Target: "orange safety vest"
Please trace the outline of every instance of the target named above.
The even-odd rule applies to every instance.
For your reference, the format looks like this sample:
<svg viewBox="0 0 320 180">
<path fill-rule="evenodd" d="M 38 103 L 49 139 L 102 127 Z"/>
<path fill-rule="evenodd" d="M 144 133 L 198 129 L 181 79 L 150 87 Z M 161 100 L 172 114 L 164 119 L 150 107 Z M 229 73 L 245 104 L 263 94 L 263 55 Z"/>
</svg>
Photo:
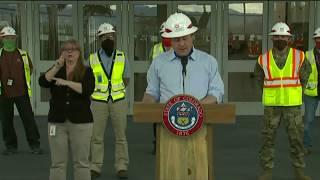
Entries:
<svg viewBox="0 0 320 180">
<path fill-rule="evenodd" d="M 259 56 L 258 61 L 263 70 L 265 75 L 262 100 L 265 106 L 296 106 L 302 104 L 302 86 L 300 80 L 299 74 L 301 66 L 304 60 L 304 52 L 293 48 L 290 48 L 289 52 L 287 57 L 285 66 L 281 69 L 279 69 L 275 62 L 272 54 L 272 50 L 270 50 L 266 53 Z"/>
</svg>

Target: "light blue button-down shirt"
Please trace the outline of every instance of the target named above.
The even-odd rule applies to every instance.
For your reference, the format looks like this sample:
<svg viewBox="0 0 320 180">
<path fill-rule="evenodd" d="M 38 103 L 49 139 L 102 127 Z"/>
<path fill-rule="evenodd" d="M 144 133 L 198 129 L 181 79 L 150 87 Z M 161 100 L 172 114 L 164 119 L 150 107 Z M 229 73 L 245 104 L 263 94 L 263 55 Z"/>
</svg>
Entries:
<svg viewBox="0 0 320 180">
<path fill-rule="evenodd" d="M 186 69 L 186 76 L 184 79 L 184 94 L 188 94 L 193 96 L 200 100 L 209 95 L 217 97 L 218 104 L 222 101 L 222 97 L 224 93 L 224 85 L 220 75 L 218 71 L 218 65 L 216 59 L 210 55 L 202 51 L 193 48 L 193 52 L 189 58 L 188 63 Z M 153 96 L 159 103 L 164 103 L 172 97 L 178 94 L 183 94 L 183 84 L 182 67 L 180 58 L 176 57 L 174 51 L 168 51 L 158 56 L 152 63 L 148 71 L 147 78 L 148 85 L 146 91 L 146 93 Z"/>
<path fill-rule="evenodd" d="M 104 50 L 101 47 L 98 51 L 99 54 L 104 67 L 108 74 L 110 75 L 111 68 L 113 59 L 112 59 L 113 57 L 113 53 L 111 57 L 108 57 Z M 123 74 L 124 79 L 125 78 L 130 78 L 130 72 L 129 63 L 126 57 L 125 59 L 125 66 Z"/>
</svg>

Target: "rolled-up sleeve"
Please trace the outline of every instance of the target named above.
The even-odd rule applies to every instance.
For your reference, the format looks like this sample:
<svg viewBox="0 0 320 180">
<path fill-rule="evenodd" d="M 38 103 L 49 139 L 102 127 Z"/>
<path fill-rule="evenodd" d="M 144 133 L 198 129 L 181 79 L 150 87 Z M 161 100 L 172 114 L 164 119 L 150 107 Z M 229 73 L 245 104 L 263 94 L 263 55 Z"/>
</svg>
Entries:
<svg viewBox="0 0 320 180">
<path fill-rule="evenodd" d="M 91 68 L 90 67 L 86 67 L 86 72 L 83 79 L 81 83 L 82 85 L 82 95 L 87 96 L 91 96 L 92 92 L 93 93 L 95 86 L 95 79 Z"/>
<path fill-rule="evenodd" d="M 154 97 L 156 100 L 158 102 L 160 98 L 160 81 L 157 70 L 156 65 L 156 61 L 153 61 L 148 71 L 147 76 L 147 82 L 148 84 L 146 89 L 146 93 Z"/>
<path fill-rule="evenodd" d="M 217 102 L 220 103 L 222 102 L 222 98 L 224 94 L 224 85 L 219 72 L 218 69 L 218 65 L 216 60 L 214 59 L 212 64 L 211 62 L 211 70 L 209 74 L 210 74 L 209 84 L 208 95 L 213 96 L 217 98 Z"/>
</svg>

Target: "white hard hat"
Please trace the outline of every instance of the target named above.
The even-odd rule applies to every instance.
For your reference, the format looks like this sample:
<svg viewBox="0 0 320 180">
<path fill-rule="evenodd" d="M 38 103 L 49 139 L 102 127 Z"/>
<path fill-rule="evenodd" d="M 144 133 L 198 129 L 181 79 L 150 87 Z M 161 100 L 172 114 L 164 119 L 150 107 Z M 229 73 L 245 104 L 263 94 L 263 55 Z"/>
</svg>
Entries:
<svg viewBox="0 0 320 180">
<path fill-rule="evenodd" d="M 320 37 L 320 27 L 318 27 L 315 31 L 313 35 L 313 39 L 314 38 Z"/>
<path fill-rule="evenodd" d="M 104 23 L 100 25 L 97 32 L 97 36 L 99 36 L 107 33 L 111 33 L 115 32 L 114 27 L 110 24 L 108 23 Z"/>
<path fill-rule="evenodd" d="M 160 27 L 159 32 L 161 34 L 165 32 L 165 23 L 167 22 L 163 22 Z"/>
<path fill-rule="evenodd" d="M 270 35 L 277 35 L 292 36 L 289 26 L 286 23 L 280 22 L 276 23 L 272 28 L 271 33 L 268 34 Z"/>
<path fill-rule="evenodd" d="M 7 26 L 3 28 L 2 29 L 0 33 L 0 37 L 7 36 L 16 36 L 16 32 L 12 27 L 8 26 Z"/>
<path fill-rule="evenodd" d="M 175 13 L 171 15 L 170 15 L 165 24 L 165 32 L 161 34 L 162 37 L 167 38 L 172 38 L 185 36 L 193 33 L 197 31 L 198 29 L 197 27 L 193 26 L 191 20 L 185 14 L 181 13 Z"/>
</svg>

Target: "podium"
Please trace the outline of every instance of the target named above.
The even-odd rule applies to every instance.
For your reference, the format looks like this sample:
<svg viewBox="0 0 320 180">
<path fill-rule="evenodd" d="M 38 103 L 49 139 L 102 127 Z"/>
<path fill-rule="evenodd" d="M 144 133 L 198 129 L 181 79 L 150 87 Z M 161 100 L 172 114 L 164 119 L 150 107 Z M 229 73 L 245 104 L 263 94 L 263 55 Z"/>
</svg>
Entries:
<svg viewBox="0 0 320 180">
<path fill-rule="evenodd" d="M 163 109 L 166 104 L 151 104 L 138 102 L 133 105 L 133 121 L 139 123 L 157 123 L 156 170 L 155 180 L 215 180 L 214 176 L 213 157 L 213 124 L 230 124 L 235 122 L 235 105 L 231 104 L 202 104 L 204 111 L 204 123 L 202 128 L 196 133 L 189 136 L 183 137 L 175 135 L 167 130 L 162 123 L 163 119 Z"/>
</svg>

